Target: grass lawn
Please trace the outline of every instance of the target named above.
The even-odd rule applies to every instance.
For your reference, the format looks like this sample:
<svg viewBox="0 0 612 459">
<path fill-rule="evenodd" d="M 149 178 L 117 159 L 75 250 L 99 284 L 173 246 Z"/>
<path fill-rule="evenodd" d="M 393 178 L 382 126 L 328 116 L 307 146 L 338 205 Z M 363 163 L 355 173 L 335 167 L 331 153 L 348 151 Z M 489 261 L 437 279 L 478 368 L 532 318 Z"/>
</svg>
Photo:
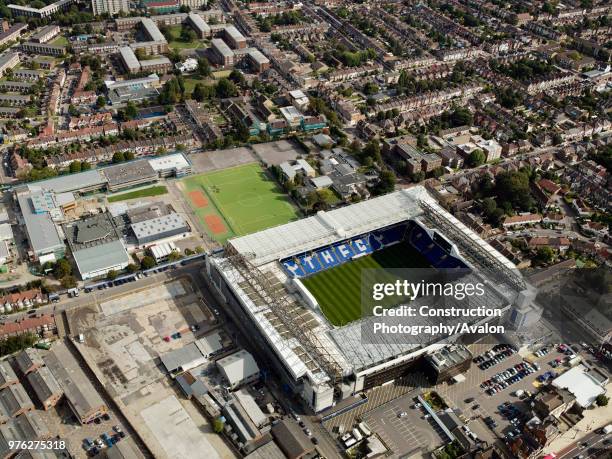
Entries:
<svg viewBox="0 0 612 459">
<path fill-rule="evenodd" d="M 378 251 L 370 255 L 353 260 L 302 279 L 304 285 L 318 301 L 322 311 L 332 325 L 339 326 L 352 322 L 362 317 L 361 284 L 362 270 L 367 269 L 402 268 L 422 268 L 431 266 L 426 259 L 407 243 L 402 243 Z M 385 281 L 392 282 L 398 277 L 392 273 L 389 273 L 389 279 L 385 279 L 386 276 L 377 276 L 376 281 L 381 282 Z M 396 305 L 391 303 L 384 305 L 390 307 Z"/>
<path fill-rule="evenodd" d="M 182 27 L 181 25 L 176 25 L 168 27 L 171 38 L 168 44 L 170 48 L 179 49 L 194 49 L 204 47 L 205 43 L 201 40 L 197 39 L 191 42 L 183 42 L 180 38 Z"/>
<path fill-rule="evenodd" d="M 221 70 L 219 71 L 213 72 L 212 74 L 215 79 L 228 78 L 231 73 L 231 70 Z"/>
<path fill-rule="evenodd" d="M 69 43 L 68 39 L 65 37 L 61 35 L 57 37 L 50 43 L 50 44 L 58 46 L 67 46 Z"/>
<path fill-rule="evenodd" d="M 255 232 L 298 219 L 299 215 L 287 196 L 266 174 L 259 164 L 254 163 L 189 177 L 181 180 L 180 186 L 185 197 L 204 228 L 213 239 L 223 243 L 230 238 Z"/>
<path fill-rule="evenodd" d="M 107 198 L 108 202 L 116 202 L 125 200 L 145 197 L 149 197 L 162 195 L 167 193 L 167 187 L 162 185 L 160 186 L 155 186 L 146 188 L 124 193 L 113 195 Z"/>
<path fill-rule="evenodd" d="M 192 93 L 194 88 L 197 83 L 203 83 L 203 80 L 200 80 L 192 78 L 184 78 L 185 90 L 185 95 L 188 95 Z"/>
</svg>

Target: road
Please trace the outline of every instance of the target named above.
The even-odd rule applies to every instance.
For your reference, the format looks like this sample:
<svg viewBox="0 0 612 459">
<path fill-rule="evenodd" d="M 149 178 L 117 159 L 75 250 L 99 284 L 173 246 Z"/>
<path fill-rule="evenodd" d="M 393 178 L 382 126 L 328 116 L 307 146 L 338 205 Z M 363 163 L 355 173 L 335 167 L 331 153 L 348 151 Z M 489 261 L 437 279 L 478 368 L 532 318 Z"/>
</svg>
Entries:
<svg viewBox="0 0 612 459">
<path fill-rule="evenodd" d="M 603 444 L 606 440 L 610 441 L 612 438 L 612 434 L 603 435 L 597 430 L 581 438 L 581 440 L 573 445 L 568 449 L 561 452 L 557 455 L 557 459 L 571 459 L 575 458 L 586 459 L 593 456 L 604 448 L 612 452 L 612 448 L 611 444 Z"/>
</svg>

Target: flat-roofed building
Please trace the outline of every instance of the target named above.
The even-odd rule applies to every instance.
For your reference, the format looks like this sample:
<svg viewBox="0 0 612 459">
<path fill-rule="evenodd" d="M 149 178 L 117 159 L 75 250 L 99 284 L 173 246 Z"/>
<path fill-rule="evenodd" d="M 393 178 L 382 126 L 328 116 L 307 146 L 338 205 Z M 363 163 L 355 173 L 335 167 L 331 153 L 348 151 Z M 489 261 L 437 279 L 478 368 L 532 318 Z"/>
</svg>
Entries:
<svg viewBox="0 0 612 459">
<path fill-rule="evenodd" d="M 75 0 L 58 0 L 58 1 L 47 5 L 41 8 L 35 8 L 28 6 L 9 4 L 8 7 L 14 17 L 33 17 L 43 19 L 64 10 L 68 9 L 71 4 L 75 2 Z"/>
<path fill-rule="evenodd" d="M 112 459 L 144 459 L 144 455 L 140 451 L 137 446 L 132 437 L 126 437 L 109 448 L 103 450 L 101 454 L 103 458 Z"/>
<path fill-rule="evenodd" d="M 137 57 L 133 50 L 128 46 L 122 46 L 119 50 L 121 61 L 125 69 L 128 73 L 137 73 L 141 71 L 141 67 Z"/>
<path fill-rule="evenodd" d="M 259 73 L 264 71 L 270 68 L 270 61 L 262 52 L 255 48 L 251 48 L 247 56 L 250 63 L 255 72 Z"/>
<path fill-rule="evenodd" d="M 233 390 L 245 384 L 255 381 L 259 378 L 259 369 L 254 357 L 244 349 L 221 359 L 216 362 L 219 371 L 228 383 L 228 387 Z"/>
<path fill-rule="evenodd" d="M 30 36 L 30 41 L 38 43 L 46 43 L 52 39 L 56 36 L 60 34 L 60 27 L 57 25 L 49 25 L 39 28 L 35 33 Z"/>
<path fill-rule="evenodd" d="M 10 385 L 17 384 L 19 381 L 12 367 L 8 361 L 4 360 L 5 361 L 0 361 L 0 389 L 3 389 Z"/>
<path fill-rule="evenodd" d="M 0 32 L 0 46 L 4 45 L 17 40 L 21 37 L 22 32 L 27 29 L 27 24 L 23 23 L 15 23 L 7 29 Z"/>
<path fill-rule="evenodd" d="M 102 171 L 108 182 L 108 187 L 109 191 L 115 191 L 157 181 L 158 175 L 147 160 L 138 160 L 123 164 L 120 164 L 106 168 Z"/>
<path fill-rule="evenodd" d="M 31 252 L 31 258 L 40 262 L 53 261 L 63 257 L 65 252 L 65 247 L 60 237 L 56 227 L 48 212 L 38 214 L 34 212 L 31 199 L 29 194 L 23 194 L 18 196 L 18 202 L 21 210 L 26 231 L 30 245 Z"/>
<path fill-rule="evenodd" d="M 22 43 L 21 48 L 24 52 L 29 53 L 59 57 L 65 55 L 67 50 L 65 46 L 31 42 Z"/>
<path fill-rule="evenodd" d="M 4 55 L 0 56 L 0 78 L 5 75 L 6 71 L 12 69 L 19 64 L 20 60 L 18 53 L 9 53 Z"/>
<path fill-rule="evenodd" d="M 216 38 L 211 40 L 211 46 L 213 58 L 216 63 L 223 66 L 230 66 L 234 64 L 234 53 L 225 42 L 221 39 Z"/>
<path fill-rule="evenodd" d="M 170 214 L 131 224 L 131 227 L 139 245 L 145 245 L 157 241 L 166 240 L 170 238 L 185 237 L 191 230 L 190 226 L 182 216 L 174 212 Z"/>
<path fill-rule="evenodd" d="M 102 213 L 63 226 L 71 251 L 79 272 L 83 280 L 104 276 L 111 270 L 118 271 L 125 269 L 130 262 L 130 258 L 121 239 L 121 234 L 114 224 L 110 214 Z"/>
<path fill-rule="evenodd" d="M 0 91 L 26 93 L 30 92 L 34 84 L 33 82 L 19 81 L 9 81 L 8 80 L 0 82 Z"/>
<path fill-rule="evenodd" d="M 41 367 L 44 366 L 44 362 L 40 353 L 38 349 L 32 348 L 28 348 L 17 354 L 15 359 L 18 367 L 21 372 L 25 375 L 31 372 L 36 370 Z"/>
<path fill-rule="evenodd" d="M 235 26 L 229 25 L 223 29 L 223 36 L 227 43 L 234 49 L 241 49 L 247 47 L 247 43 L 246 39 L 238 30 Z"/>
<path fill-rule="evenodd" d="M 50 353 L 44 357 L 47 366 L 51 371 L 55 377 L 64 393 L 69 406 L 81 424 L 86 424 L 103 415 L 109 411 L 106 404 L 82 369 L 80 364 L 73 355 L 64 342 L 58 342 L 53 345 Z"/>
<path fill-rule="evenodd" d="M 172 63 L 166 56 L 161 56 L 151 59 L 146 59 L 139 62 L 140 66 L 142 72 L 153 72 L 157 73 L 162 74 L 169 72 L 173 67 Z"/>
<path fill-rule="evenodd" d="M 36 81 L 43 77 L 44 74 L 43 71 L 38 70 L 20 69 L 15 69 L 13 72 L 13 78 L 20 80 L 27 81 Z"/>
<path fill-rule="evenodd" d="M 151 19 L 146 17 L 141 19 L 141 23 L 146 34 L 149 38 L 152 41 L 165 42 L 166 40 L 164 36 L 159 29 L 156 23 Z"/>
<path fill-rule="evenodd" d="M 113 16 L 122 12 L 127 13 L 129 12 L 129 4 L 128 0 L 91 0 L 91 5 L 94 15 L 98 15 L 107 14 Z"/>
<path fill-rule="evenodd" d="M 0 391 L 0 402 L 3 406 L 6 413 L 13 418 L 34 409 L 34 405 L 22 385 L 19 383 L 11 385 Z"/>
<path fill-rule="evenodd" d="M 57 381 L 51 372 L 47 367 L 41 367 L 36 371 L 32 372 L 27 375 L 27 379 L 44 409 L 47 410 L 56 405 L 63 395 L 63 391 L 60 387 Z"/>
<path fill-rule="evenodd" d="M 192 165 L 188 158 L 181 153 L 174 153 L 176 154 L 171 154 L 149 159 L 149 162 L 151 166 L 158 174 L 160 178 L 175 177 L 179 178 L 188 175 L 192 172 Z"/>
<path fill-rule="evenodd" d="M 442 348 L 431 354 L 425 355 L 425 361 L 427 364 L 426 374 L 435 385 L 441 382 L 446 381 L 452 378 L 460 378 L 462 374 L 470 368 L 472 359 L 472 354 L 464 345 L 454 344 Z"/>
<path fill-rule="evenodd" d="M 188 14 L 188 21 L 189 23 L 195 31 L 199 38 L 208 38 L 211 34 L 211 28 L 203 19 L 199 14 L 192 12 Z"/>
</svg>

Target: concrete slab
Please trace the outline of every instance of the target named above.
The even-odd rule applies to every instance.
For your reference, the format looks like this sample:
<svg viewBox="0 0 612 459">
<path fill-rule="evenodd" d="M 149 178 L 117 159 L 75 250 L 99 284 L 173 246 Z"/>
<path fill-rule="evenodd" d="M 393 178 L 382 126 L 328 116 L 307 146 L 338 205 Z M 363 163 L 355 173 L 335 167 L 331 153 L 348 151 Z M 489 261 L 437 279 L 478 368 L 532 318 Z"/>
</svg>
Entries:
<svg viewBox="0 0 612 459">
<path fill-rule="evenodd" d="M 161 445 L 168 458 L 185 459 L 194 458 L 221 459 L 216 450 L 202 433 L 189 414 L 183 407 L 176 397 L 172 395 L 150 407 L 143 410 L 140 414 L 148 427 Z"/>
<path fill-rule="evenodd" d="M 200 153 L 191 154 L 189 157 L 193 165 L 194 173 L 198 173 L 207 172 L 224 169 L 240 165 L 251 163 L 257 161 L 251 150 L 245 147 L 239 147 L 230 149 L 213 151 L 208 151 Z"/>
<path fill-rule="evenodd" d="M 292 161 L 296 159 L 301 155 L 305 155 L 306 153 L 297 143 L 287 140 L 281 140 L 279 141 L 257 144 L 253 145 L 252 147 L 258 157 L 267 165 L 278 165 L 286 161 Z"/>
</svg>

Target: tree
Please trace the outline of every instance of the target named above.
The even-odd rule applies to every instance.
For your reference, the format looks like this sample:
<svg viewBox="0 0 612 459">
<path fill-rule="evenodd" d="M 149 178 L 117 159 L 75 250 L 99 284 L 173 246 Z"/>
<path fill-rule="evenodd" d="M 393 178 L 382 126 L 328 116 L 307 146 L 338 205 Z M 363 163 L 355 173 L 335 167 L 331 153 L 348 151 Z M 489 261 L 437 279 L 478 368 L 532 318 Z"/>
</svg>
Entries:
<svg viewBox="0 0 612 459">
<path fill-rule="evenodd" d="M 366 95 L 372 95 L 378 93 L 379 89 L 378 85 L 377 85 L 372 82 L 368 81 L 369 82 L 366 82 L 363 88 L 363 93 Z"/>
<path fill-rule="evenodd" d="M 200 254 L 204 252 L 204 248 L 202 246 L 198 246 L 195 248 L 195 252 L 199 254 Z"/>
<path fill-rule="evenodd" d="M 127 120 L 135 119 L 138 115 L 138 110 L 136 106 L 133 101 L 128 101 L 128 102 L 124 111 L 124 115 Z"/>
<path fill-rule="evenodd" d="M 149 256 L 145 256 L 141 261 L 141 265 L 143 269 L 150 269 L 156 265 L 155 259 L 153 257 Z"/>
<path fill-rule="evenodd" d="M 550 263 L 554 260 L 555 256 L 554 250 L 551 247 L 546 246 L 538 248 L 536 255 L 533 260 L 534 263 L 538 265 L 546 265 Z"/>
<path fill-rule="evenodd" d="M 0 341 L 0 356 L 3 356 L 15 353 L 16 352 L 33 346 L 38 340 L 38 336 L 32 333 L 27 333 L 21 335 L 15 336 L 11 336 L 7 338 Z"/>
<path fill-rule="evenodd" d="M 596 404 L 601 407 L 604 407 L 608 405 L 609 399 L 610 398 L 603 394 L 601 394 L 596 397 Z"/>
<path fill-rule="evenodd" d="M 197 71 L 200 76 L 204 77 L 208 77 L 212 74 L 209 61 L 204 57 L 197 59 L 198 64 Z"/>
<path fill-rule="evenodd" d="M 134 152 L 130 151 L 126 151 L 124 155 L 126 161 L 130 161 L 134 159 L 135 157 Z"/>
<path fill-rule="evenodd" d="M 172 262 L 177 261 L 182 258 L 182 257 L 181 253 L 177 251 L 172 251 L 168 256 L 168 261 Z"/>
<path fill-rule="evenodd" d="M 72 274 L 72 266 L 69 261 L 64 258 L 58 260 L 55 265 L 53 269 L 53 273 L 55 278 L 59 280 L 68 275 Z"/>
<path fill-rule="evenodd" d="M 220 433 L 223 431 L 224 425 L 223 421 L 219 418 L 215 418 L 213 422 L 213 428 L 214 432 L 219 433 Z"/>
<path fill-rule="evenodd" d="M 245 78 L 243 74 L 240 70 L 234 69 L 233 69 L 230 74 L 228 79 L 237 85 L 241 86 L 241 87 L 245 85 Z"/>
<path fill-rule="evenodd" d="M 379 181 L 375 188 L 375 194 L 379 195 L 389 193 L 395 189 L 396 178 L 393 172 L 389 170 L 382 170 L 379 175 Z"/>
<path fill-rule="evenodd" d="M 219 98 L 226 98 L 235 97 L 238 92 L 236 85 L 231 81 L 226 78 L 221 78 L 216 86 L 216 93 Z"/>
<path fill-rule="evenodd" d="M 107 272 L 107 278 L 112 281 L 116 279 L 118 275 L 118 273 L 116 270 L 112 269 Z"/>
<path fill-rule="evenodd" d="M 514 208 L 518 208 L 525 211 L 530 210 L 534 206 L 534 201 L 530 194 L 529 177 L 528 172 L 522 170 L 520 171 L 503 172 L 498 174 L 495 179 L 495 184 L 494 191 L 498 198 L 498 204 L 503 208 L 509 207 Z"/>
<path fill-rule="evenodd" d="M 99 96 L 96 101 L 96 107 L 98 108 L 102 108 L 106 106 L 106 98 L 103 96 Z"/>
<path fill-rule="evenodd" d="M 81 172 L 82 168 L 82 164 L 80 161 L 76 160 L 70 163 L 69 168 L 70 173 L 74 173 Z"/>
<path fill-rule="evenodd" d="M 68 113 L 73 117 L 78 117 L 79 115 L 79 113 L 76 107 L 72 104 L 70 104 L 68 108 Z"/>
<path fill-rule="evenodd" d="M 125 161 L 126 160 L 125 155 L 123 152 L 115 152 L 113 155 L 112 159 L 112 163 L 120 163 Z"/>
<path fill-rule="evenodd" d="M 86 171 L 91 169 L 91 164 L 88 162 L 84 161 L 82 162 L 81 163 L 81 171 Z"/>
<path fill-rule="evenodd" d="M 196 40 L 197 36 L 194 30 L 190 27 L 183 27 L 181 30 L 180 38 L 182 42 L 190 43 Z"/>
<path fill-rule="evenodd" d="M 77 285 L 77 281 L 75 277 L 71 275 L 67 275 L 62 278 L 60 282 L 61 286 L 66 289 L 75 288 Z"/>
<path fill-rule="evenodd" d="M 486 159 L 486 157 L 484 153 L 481 149 L 477 149 L 473 151 L 472 151 L 468 157 L 467 162 L 469 166 L 473 167 L 477 167 L 485 163 Z"/>
<path fill-rule="evenodd" d="M 191 95 L 191 98 L 199 102 L 202 102 L 205 98 L 205 94 L 204 85 L 198 82 L 195 86 Z"/>
<path fill-rule="evenodd" d="M 126 270 L 130 273 L 134 273 L 138 271 L 140 269 L 138 265 L 134 263 L 131 263 L 127 265 Z"/>
</svg>

